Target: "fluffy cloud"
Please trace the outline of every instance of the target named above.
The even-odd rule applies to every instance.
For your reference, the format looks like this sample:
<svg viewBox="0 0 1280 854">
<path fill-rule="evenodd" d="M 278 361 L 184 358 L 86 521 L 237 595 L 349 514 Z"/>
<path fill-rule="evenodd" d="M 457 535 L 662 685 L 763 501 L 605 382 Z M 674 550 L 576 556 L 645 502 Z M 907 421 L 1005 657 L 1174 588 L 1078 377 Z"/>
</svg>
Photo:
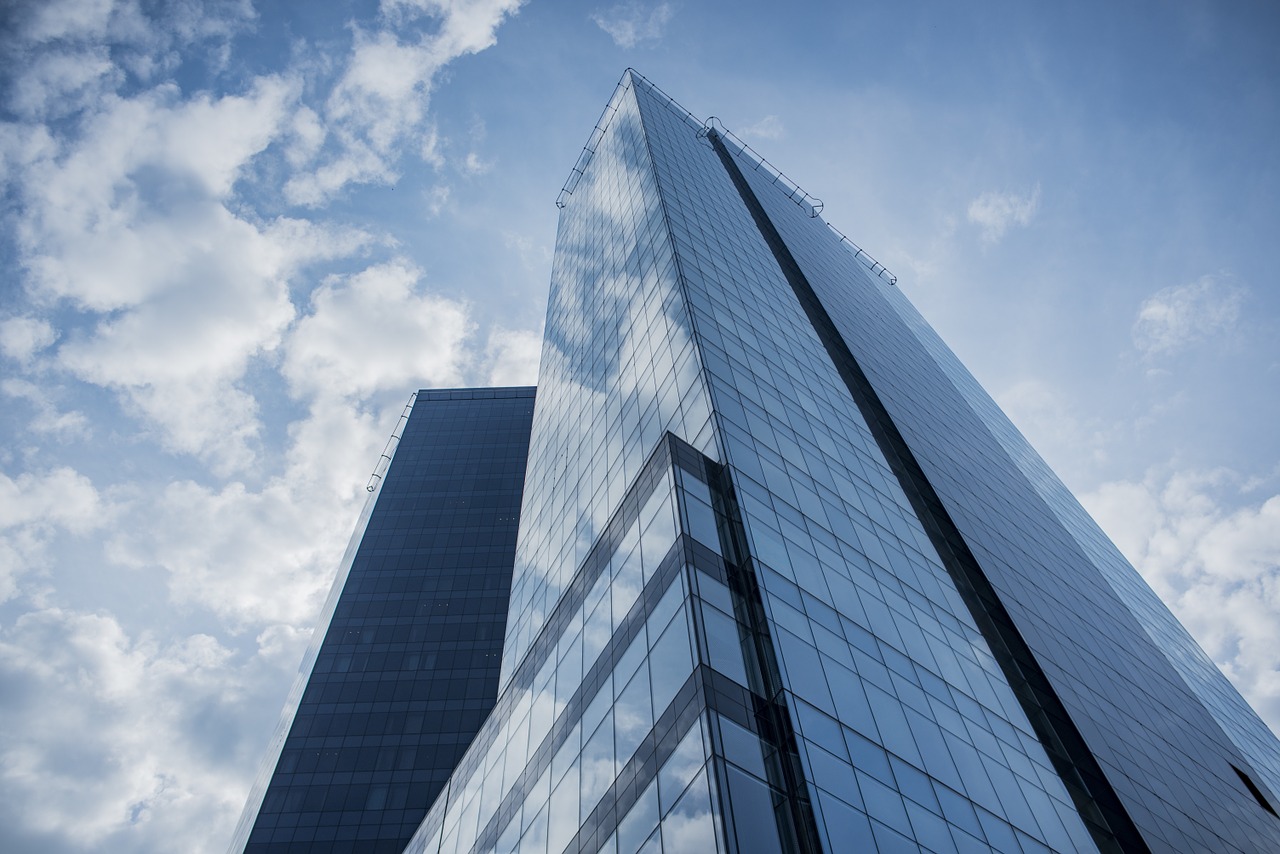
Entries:
<svg viewBox="0 0 1280 854">
<path fill-rule="evenodd" d="M 299 321 L 288 342 L 283 371 L 296 393 L 319 397 L 334 395 L 360 398 L 382 389 L 454 384 L 462 381 L 463 344 L 472 327 L 463 304 L 427 293 L 420 283 L 421 273 L 405 261 L 393 261 L 367 269 L 347 279 L 332 278 L 313 292 L 311 313 Z"/>
<path fill-rule="evenodd" d="M 496 386 L 536 385 L 543 335 L 541 331 L 495 329 L 490 336 L 485 356 L 485 360 L 489 366 L 485 384 Z"/>
<path fill-rule="evenodd" d="M 243 95 L 184 97 L 169 83 L 129 98 L 112 97 L 85 122 L 79 135 L 46 145 L 22 147 L 20 192 L 24 205 L 17 222 L 18 245 L 28 291 L 36 305 L 64 304 L 86 314 L 86 330 L 62 343 L 56 364 L 82 380 L 119 391 L 128 407 L 156 428 L 167 449 L 199 456 L 224 473 L 247 468 L 254 461 L 253 442 L 259 431 L 256 400 L 238 383 L 253 358 L 273 349 L 296 314 L 290 298 L 291 279 L 307 263 L 348 254 L 367 240 L 363 234 L 284 218 L 263 222 L 232 210 L 232 190 L 254 159 L 283 132 L 297 97 L 297 86 L 281 77 L 258 78 Z M 2 332 L 7 353 L 29 356 L 48 342 L 47 321 L 22 317 L 8 321 Z"/>
<path fill-rule="evenodd" d="M 256 493 L 237 481 L 217 490 L 185 480 L 166 487 L 153 501 L 139 501 L 109 545 L 108 554 L 114 563 L 140 568 L 158 567 L 167 575 L 170 599 L 178 605 L 211 610 L 226 624 L 237 629 L 279 622 L 300 628 L 315 619 L 357 513 L 334 495 L 307 495 L 299 485 L 277 480 Z"/>
<path fill-rule="evenodd" d="M 661 38 L 674 13 L 672 6 L 664 2 L 650 7 L 637 2 L 625 2 L 591 14 L 591 20 L 612 38 L 619 47 L 630 49 L 642 43 L 657 41 Z"/>
<path fill-rule="evenodd" d="M 71 468 L 65 466 L 38 473 L 27 471 L 13 478 L 0 471 L 0 603 L 19 594 L 22 577 L 34 571 L 47 569 L 47 546 L 60 531 L 80 537 L 102 527 L 110 521 L 114 511 L 102 498 L 90 480 Z"/>
<path fill-rule="evenodd" d="M 253 358 L 274 349 L 296 314 L 289 293 L 290 279 L 301 265 L 328 256 L 345 254 L 362 241 L 362 235 L 313 227 L 303 222 L 283 220 L 261 227 L 237 219 L 220 206 L 202 208 L 199 222 L 165 223 L 163 229 L 189 227 L 172 251 L 184 253 L 178 278 L 161 291 L 138 304 L 98 322 L 91 335 L 62 345 L 58 363 L 81 379 L 123 392 L 130 404 L 158 429 L 167 448 L 199 456 L 223 473 L 246 469 L 254 462 L 253 442 L 260 431 L 257 400 L 238 384 Z"/>
<path fill-rule="evenodd" d="M 148 635 L 132 636 L 109 615 L 46 608 L 25 614 L 0 632 L 0 760 L 0 784 L 6 792 L 0 810 L 7 825 L 21 829 L 30 850 L 52 850 L 72 846 L 81 850 L 222 851 L 246 792 L 238 762 L 250 748 L 230 726 L 244 703 L 261 703 L 265 685 L 282 676 L 257 658 L 243 659 L 209 635 L 195 634 L 163 643 Z"/>
<path fill-rule="evenodd" d="M 25 473 L 13 479 L 0 472 L 0 530 L 23 526 L 61 527 L 79 535 L 101 526 L 107 521 L 103 506 L 97 491 L 87 478 L 66 466 L 41 474 Z"/>
<path fill-rule="evenodd" d="M 112 16 L 114 0 L 52 0 L 47 3 L 23 5 L 17 4 L 19 29 L 24 39 L 37 43 L 58 40 L 71 40 L 104 35 Z"/>
<path fill-rule="evenodd" d="M 102 45 L 83 50 L 62 50 L 42 54 L 36 57 L 24 73 L 12 82 L 8 100 L 9 107 L 22 118 L 59 117 L 85 109 L 104 86 L 114 88 L 120 81 L 120 70 L 111 62 L 108 50 Z"/>
<path fill-rule="evenodd" d="M 48 435 L 64 441 L 89 438 L 92 434 L 87 417 L 80 411 L 59 411 L 49 391 L 29 381 L 17 379 L 8 379 L 0 383 L 0 391 L 12 398 L 26 400 L 35 411 L 35 416 L 28 424 L 28 429 L 37 434 Z"/>
<path fill-rule="evenodd" d="M 5 242 L 14 265 L 12 299 L 0 314 L 1 391 L 16 431 L 0 460 L 27 459 L 28 468 L 0 474 L 0 778 L 1 848 L 8 850 L 221 850 L 244 802 L 249 782 L 366 493 L 363 487 L 409 391 L 420 384 L 462 383 L 500 361 L 504 371 L 528 370 L 528 345 L 518 334 L 482 361 L 464 303 L 433 295 L 411 263 L 385 259 L 395 239 L 342 225 L 343 211 L 289 212 L 289 198 L 318 206 L 353 181 L 386 179 L 408 154 L 442 169 L 448 145 L 435 131 L 427 100 L 447 62 L 493 44 L 496 27 L 520 2 L 386 2 L 375 21 L 351 24 L 352 52 L 323 59 L 301 41 L 283 71 L 253 75 L 231 57 L 232 37 L 255 16 L 246 0 L 141 5 L 134 0 L 55 0 L 19 5 L 0 41 L 13 74 L 0 83 L 0 180 L 6 185 Z M 87 577 L 120 593 L 113 614 L 72 607 Z M 92 453 L 93 480 L 57 460 Z M 455 167 L 476 174 L 486 166 L 478 150 Z M 444 207 L 448 186 L 423 203 Z M 195 79 L 214 91 L 183 88 Z"/>
<path fill-rule="evenodd" d="M 1280 527 L 1280 495 L 1260 493 L 1230 471 L 1163 473 L 1152 472 L 1143 482 L 1112 482 L 1080 499 L 1217 664 L 1221 666 L 1272 729 L 1280 731 Z"/>
<path fill-rule="evenodd" d="M 137 0 L 49 0 L 45 2 L 8 4 L 5 34 L 0 35 L 5 51 L 21 71 L 6 82 L 8 106 L 21 118 L 59 118 L 93 105 L 94 99 L 115 91 L 127 80 L 144 83 L 153 81 L 180 63 L 180 51 L 207 48 L 215 62 L 224 62 L 229 40 L 257 17 L 250 0 L 207 0 L 201 3 L 142 3 Z"/>
<path fill-rule="evenodd" d="M 58 337 L 52 325 L 43 319 L 30 317 L 12 317 L 0 322 L 0 352 L 11 358 L 21 362 L 29 361 L 36 353 L 52 344 Z"/>
<path fill-rule="evenodd" d="M 1234 329 L 1239 319 L 1244 296 L 1243 290 L 1214 276 L 1203 276 L 1197 281 L 1160 290 L 1144 301 L 1133 326 L 1132 334 L 1135 347 L 1147 358 L 1172 355 L 1198 342 L 1226 335 Z"/>
<path fill-rule="evenodd" d="M 190 274 L 222 249 L 219 232 L 236 219 L 222 205 L 245 166 L 275 138 L 296 94 L 295 85 L 277 77 L 262 78 L 244 95 L 184 100 L 175 85 L 163 85 L 132 98 L 113 98 L 88 120 L 80 136 L 40 149 L 22 167 L 23 213 L 19 221 L 18 238 L 29 288 L 43 299 L 63 299 L 90 311 L 108 311 L 136 304 L 167 289 L 186 283 Z"/>
<path fill-rule="evenodd" d="M 1038 183 L 1032 191 L 1024 195 L 1008 192 L 990 191 L 982 194 L 971 202 L 967 210 L 967 219 L 979 227 L 984 244 L 997 244 L 1012 226 L 1027 226 L 1038 210 L 1040 199 L 1040 187 Z"/>
<path fill-rule="evenodd" d="M 418 146 L 426 163 L 441 164 L 436 135 L 427 118 L 427 108 L 437 74 L 454 59 L 486 49 L 495 42 L 498 25 L 517 11 L 524 0 L 480 0 L 473 2 L 442 0 L 384 0 L 379 28 L 372 31 L 356 28 L 354 49 L 325 103 L 323 118 L 333 142 L 330 151 L 319 154 L 315 169 L 295 175 L 285 187 L 286 196 L 295 204 L 315 206 L 323 203 L 352 183 L 390 183 L 397 175 L 396 164 L 409 140 L 421 135 L 429 141 Z M 423 20 L 435 22 L 435 30 L 423 31 Z"/>
</svg>

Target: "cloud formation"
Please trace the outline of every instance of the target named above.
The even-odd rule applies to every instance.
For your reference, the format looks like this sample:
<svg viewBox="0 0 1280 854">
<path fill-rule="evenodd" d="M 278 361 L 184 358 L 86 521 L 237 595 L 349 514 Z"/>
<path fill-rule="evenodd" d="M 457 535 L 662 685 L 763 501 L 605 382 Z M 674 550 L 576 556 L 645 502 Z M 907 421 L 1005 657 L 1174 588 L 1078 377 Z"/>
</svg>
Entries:
<svg viewBox="0 0 1280 854">
<path fill-rule="evenodd" d="M 781 138 L 785 132 L 782 122 L 776 115 L 767 115 L 759 121 L 742 129 L 739 134 L 745 138 L 753 138 L 773 140 Z"/>
<path fill-rule="evenodd" d="M 1162 473 L 1153 471 L 1142 481 L 1109 482 L 1090 494 L 1081 495 L 1081 501 L 1124 553 L 1273 730 L 1280 731 L 1280 565 L 1280 496 L 1227 470 Z"/>
<path fill-rule="evenodd" d="M 109 614 L 46 607 L 25 614 L 0 630 L 0 763 L 0 783 L 6 793 L 0 813 L 32 850 L 56 850 L 69 843 L 79 850 L 145 850 L 222 851 L 226 839 L 200 830 L 234 823 L 242 797 L 237 733 L 227 722 L 236 720 L 241 703 L 260 701 L 268 670 L 256 657 L 244 659 L 207 634 L 193 634 L 165 642 L 147 634 L 132 635 Z"/>
<path fill-rule="evenodd" d="M 0 80 L 0 180 L 5 186 L 4 239 L 14 282 L 0 318 L 1 400 L 15 434 L 0 452 L 0 606 L 0 847 L 9 850 L 222 850 L 361 505 L 368 472 L 412 389 L 529 370 L 525 333 L 478 341 L 466 304 L 440 296 L 381 224 L 376 234 L 331 202 L 355 184 L 394 181 L 407 157 L 478 179 L 491 161 L 475 140 L 453 158 L 430 110 L 430 95 L 453 60 L 489 47 L 520 0 L 385 0 L 373 18 L 350 23 L 327 56 L 300 38 L 275 69 L 253 65 L 262 57 L 230 50 L 257 18 L 248 0 L 153 4 L 124 0 L 53 0 L 16 6 L 0 39 L 8 79 Z M 444 209 L 450 189 L 442 183 L 420 205 Z M 84 600 L 95 584 L 113 590 L 111 601 Z"/>
<path fill-rule="evenodd" d="M 1134 345 L 1145 357 L 1152 358 L 1172 355 L 1197 343 L 1227 336 L 1238 324 L 1245 294 L 1243 290 L 1217 276 L 1206 275 L 1192 283 L 1164 288 L 1143 301 L 1133 325 L 1132 334 Z"/>
<path fill-rule="evenodd" d="M 967 210 L 967 219 L 979 227 L 983 244 L 992 245 L 999 242 L 1011 227 L 1028 225 L 1038 210 L 1041 196 L 1040 186 L 1038 182 L 1031 191 L 1022 195 L 1012 192 L 988 191 L 979 196 L 970 203 Z"/>
<path fill-rule="evenodd" d="M 362 398 L 382 389 L 405 387 L 406 380 L 414 387 L 459 384 L 462 379 L 463 344 L 472 327 L 465 305 L 425 292 L 419 271 L 401 259 L 367 269 L 348 279 L 330 279 L 312 294 L 312 312 L 298 322 L 288 341 L 283 371 L 295 392 L 311 397 L 334 395 Z"/>
<path fill-rule="evenodd" d="M 24 472 L 13 478 L 0 471 L 0 604 L 18 595 L 23 575 L 49 570 L 47 548 L 58 534 L 64 532 L 80 538 L 110 523 L 114 512 L 87 477 L 66 465 L 50 470 Z"/>
<path fill-rule="evenodd" d="M 397 164 L 414 139 L 419 139 L 418 152 L 424 162 L 438 167 L 442 162 L 434 130 L 426 113 L 437 76 L 450 62 L 494 45 L 498 26 L 521 7 L 523 0 L 482 0 L 470 3 L 441 0 L 385 0 L 375 29 L 355 28 L 354 47 L 342 73 L 325 100 L 320 120 L 306 129 L 312 158 L 305 156 L 306 148 L 299 149 L 296 165 L 311 167 L 296 173 L 283 188 L 292 204 L 319 206 L 353 183 L 391 183 L 398 177 Z M 478 157 L 463 164 L 464 169 L 479 163 Z"/>
<path fill-rule="evenodd" d="M 365 242 L 361 234 L 289 218 L 262 220 L 244 209 L 236 194 L 237 182 L 284 130 L 296 106 L 299 87 L 282 75 L 258 77 L 241 94 L 188 97 L 168 82 L 127 97 L 109 96 L 71 132 L 54 136 L 41 126 L 26 133 L 39 142 L 10 149 L 21 207 L 16 217 L 17 245 L 27 293 L 36 309 L 69 308 L 82 316 L 81 333 L 60 343 L 52 363 L 79 380 L 116 391 L 127 408 L 150 424 L 168 450 L 198 456 L 222 474 L 245 469 L 254 463 L 253 443 L 259 432 L 256 401 L 240 382 L 252 360 L 272 350 L 295 315 L 289 289 L 299 270 L 313 262 L 348 254 Z M 52 342 L 53 328 L 40 316 L 6 320 L 0 338 L 8 355 L 28 361 Z"/>
<path fill-rule="evenodd" d="M 484 385 L 511 386 L 535 385 L 537 380 L 543 335 L 542 331 L 520 330 L 510 330 L 495 328 L 490 335 L 486 350 L 485 360 L 490 366 Z"/>
<path fill-rule="evenodd" d="M 591 20 L 612 38 L 619 47 L 630 49 L 642 44 L 658 41 L 663 36 L 666 26 L 674 15 L 674 9 L 669 3 L 663 2 L 650 7 L 638 2 L 626 2 L 592 13 Z"/>
<path fill-rule="evenodd" d="M 56 331 L 49 322 L 40 318 L 17 316 L 0 321 L 0 352 L 12 359 L 22 362 L 29 362 L 33 356 L 54 342 L 58 336 Z"/>
<path fill-rule="evenodd" d="M 30 381 L 19 379 L 8 379 L 0 383 L 0 391 L 10 398 L 27 401 L 35 411 L 34 417 L 27 423 L 27 428 L 37 434 L 49 435 L 62 441 L 90 438 L 92 431 L 87 418 L 81 410 L 59 411 L 52 392 Z"/>
</svg>

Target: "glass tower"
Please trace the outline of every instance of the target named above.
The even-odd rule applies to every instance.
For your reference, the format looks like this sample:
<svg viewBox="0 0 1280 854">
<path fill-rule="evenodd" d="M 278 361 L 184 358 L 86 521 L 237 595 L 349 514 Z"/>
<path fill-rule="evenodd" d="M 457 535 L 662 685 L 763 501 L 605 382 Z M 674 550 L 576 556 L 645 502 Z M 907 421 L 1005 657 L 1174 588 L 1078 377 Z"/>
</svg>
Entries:
<svg viewBox="0 0 1280 854">
<path fill-rule="evenodd" d="M 416 394 L 394 451 L 394 464 L 371 484 L 372 494 L 327 603 L 323 629 L 316 632 L 265 767 L 238 828 L 233 850 L 257 854 L 300 852 L 401 852 L 495 702 L 534 399 L 533 388 L 423 390 Z"/>
<path fill-rule="evenodd" d="M 889 272 L 819 218 L 820 205 L 715 122 L 697 120 L 635 71 L 625 72 L 558 200 L 561 213 L 495 704 L 408 843 L 407 851 L 621 854 L 895 851 L 1280 851 L 1280 744 L 904 297 Z"/>
<path fill-rule="evenodd" d="M 626 72 L 560 197 L 561 212 L 497 705 L 408 846 L 414 852 L 558 852 L 1129 851 L 1280 851 L 1280 745 L 902 295 L 885 269 L 820 220 L 816 203 L 716 124 L 695 119 L 639 74 Z"/>
</svg>

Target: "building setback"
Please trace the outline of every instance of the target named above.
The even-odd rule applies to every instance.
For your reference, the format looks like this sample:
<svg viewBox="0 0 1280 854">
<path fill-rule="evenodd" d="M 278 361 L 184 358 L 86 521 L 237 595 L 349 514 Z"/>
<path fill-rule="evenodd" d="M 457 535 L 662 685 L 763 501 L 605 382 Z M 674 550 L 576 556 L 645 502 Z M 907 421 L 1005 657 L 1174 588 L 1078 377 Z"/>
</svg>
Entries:
<svg viewBox="0 0 1280 854">
<path fill-rule="evenodd" d="M 496 703 L 407 845 L 408 852 L 579 852 L 1112 851 L 1280 851 L 1280 744 L 895 286 L 888 272 L 820 219 L 817 204 L 715 123 L 698 121 L 636 72 L 626 72 L 558 201 L 561 212 Z M 305 851 L 366 850 L 340 831 Z M 327 804 L 307 826 L 333 825 Z M 383 491 L 401 471 L 402 441 Z"/>
</svg>

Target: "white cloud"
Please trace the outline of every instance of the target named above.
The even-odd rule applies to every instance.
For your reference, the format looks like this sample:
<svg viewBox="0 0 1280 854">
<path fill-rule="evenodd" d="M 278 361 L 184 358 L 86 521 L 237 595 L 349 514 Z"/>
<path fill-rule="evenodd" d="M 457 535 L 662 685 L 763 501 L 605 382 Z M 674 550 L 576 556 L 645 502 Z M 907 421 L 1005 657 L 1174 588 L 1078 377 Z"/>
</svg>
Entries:
<svg viewBox="0 0 1280 854">
<path fill-rule="evenodd" d="M 287 634 L 308 631 L 318 614 L 367 493 L 363 489 L 407 396 L 407 391 L 375 412 L 334 397 L 314 399 L 307 416 L 289 425 L 282 473 L 256 489 L 237 481 L 215 488 L 185 480 L 133 497 L 127 514 L 119 518 L 107 548 L 108 559 L 125 567 L 160 570 L 166 576 L 170 600 L 188 609 L 210 611 L 235 630 L 266 626 Z M 285 640 L 259 639 L 273 649 Z"/>
<path fill-rule="evenodd" d="M 10 106 L 23 117 L 60 117 L 93 105 L 93 98 L 117 90 L 128 78 L 144 84 L 179 65 L 179 50 L 206 47 L 212 65 L 225 65 L 229 52 L 229 40 L 257 16 L 249 0 L 207 0 L 203 2 L 141 3 L 136 0 L 47 0 L 43 2 L 10 4 L 6 48 L 21 71 L 11 83 Z"/>
<path fill-rule="evenodd" d="M 61 301 L 90 315 L 88 330 L 61 345 L 56 361 L 79 379 L 119 391 L 130 408 L 156 427 L 169 450 L 198 455 L 225 473 L 252 465 L 252 442 L 258 431 L 256 402 L 238 383 L 252 358 L 272 349 L 294 316 L 289 282 L 303 264 L 350 253 L 368 239 L 363 235 L 284 218 L 263 224 L 231 211 L 230 200 L 237 181 L 253 160 L 285 130 L 299 87 L 280 77 L 259 78 L 243 95 L 183 99 L 175 87 L 166 84 L 129 99 L 111 97 L 77 137 L 54 145 L 20 147 L 23 208 L 18 221 L 18 240 L 29 293 L 38 302 Z M 18 348 L 21 328 L 4 337 Z"/>
<path fill-rule="evenodd" d="M 296 169 L 300 169 L 308 164 L 316 156 L 324 142 L 326 133 L 323 123 L 317 113 L 307 106 L 300 106 L 291 119 L 289 129 L 290 138 L 285 151 L 286 160 Z"/>
<path fill-rule="evenodd" d="M 134 307 L 98 322 L 91 335 L 65 344 L 59 351 L 59 364 L 81 379 L 121 391 L 132 407 L 160 429 L 163 442 L 171 450 L 198 455 L 223 473 L 249 467 L 255 458 L 251 443 L 259 431 L 256 400 L 238 384 L 253 357 L 274 349 L 295 314 L 289 295 L 289 280 L 300 264 L 329 256 L 345 254 L 364 240 L 362 235 L 314 227 L 302 221 L 281 220 L 261 228 L 236 218 L 219 206 L 201 206 L 183 223 L 168 221 L 159 227 L 176 232 L 168 261 L 174 276 L 162 290 Z"/>
<path fill-rule="evenodd" d="M 296 671 L 314 631 L 311 626 L 299 627 L 282 624 L 269 626 L 257 635 L 255 639 L 258 646 L 258 654 L 261 658 L 284 672 Z"/>
<path fill-rule="evenodd" d="M 331 495 L 306 496 L 296 484 L 277 479 L 256 493 L 236 481 L 218 490 L 187 481 L 173 483 L 149 501 L 140 499 L 110 544 L 108 555 L 114 563 L 138 568 L 159 567 L 167 574 L 171 600 L 178 604 L 206 608 L 234 627 L 282 623 L 300 627 L 313 620 L 327 591 L 355 514 L 339 518 L 346 508 Z"/>
<path fill-rule="evenodd" d="M 8 318 L 0 322 L 0 351 L 7 356 L 20 362 L 28 362 L 37 353 L 57 340 L 58 334 L 46 320 L 34 317 L 19 316 Z"/>
<path fill-rule="evenodd" d="M 244 662 L 211 636 L 198 633 L 163 643 L 148 635 L 130 636 L 113 616 L 52 608 L 26 613 L 0 631 L 0 687 L 6 702 L 0 706 L 0 785 L 4 792 L 0 814 L 45 849 L 221 852 L 246 794 L 239 764 L 248 748 L 228 725 L 245 703 L 261 703 L 270 680 L 284 676 L 255 658 Z"/>
<path fill-rule="evenodd" d="M 422 141 L 419 150 L 418 155 L 422 161 L 428 164 L 437 170 L 442 168 L 445 162 L 444 157 L 440 150 L 442 141 L 437 128 L 433 125 L 429 125 L 422 133 L 421 137 Z"/>
<path fill-rule="evenodd" d="M 444 211 L 448 203 L 451 193 L 451 188 L 447 185 L 438 185 L 433 187 L 424 194 L 428 211 L 432 217 L 438 216 Z"/>
<path fill-rule="evenodd" d="M 103 500 L 89 479 L 70 468 L 65 466 L 38 473 L 26 472 L 12 478 L 0 471 L 0 603 L 19 595 L 22 577 L 48 568 L 47 548 L 60 531 L 81 537 L 103 527 L 114 518 L 115 510 Z"/>
<path fill-rule="evenodd" d="M 475 151 L 469 152 L 460 166 L 461 171 L 467 175 L 478 175 L 486 173 L 492 168 L 492 164 L 481 159 Z"/>
<path fill-rule="evenodd" d="M 63 412 L 58 409 L 49 393 L 43 388 L 29 381 L 17 379 L 8 379 L 0 383 L 0 391 L 12 398 L 26 400 L 35 410 L 35 416 L 28 425 L 28 429 L 38 434 L 51 435 L 61 440 L 86 439 L 91 437 L 91 431 L 87 417 L 82 412 L 74 410 Z"/>
<path fill-rule="evenodd" d="M 295 85 L 275 77 L 259 79 L 246 95 L 181 100 L 177 88 L 167 84 L 130 99 L 113 99 L 88 122 L 80 138 L 25 165 L 21 193 L 26 204 L 18 234 L 29 286 L 45 297 L 63 297 L 88 310 L 107 311 L 137 303 L 182 279 L 183 266 L 195 255 L 221 250 L 197 230 L 220 213 L 232 218 L 221 204 L 248 163 L 275 138 L 297 93 Z"/>
<path fill-rule="evenodd" d="M 405 261 L 395 261 L 369 268 L 347 279 L 330 279 L 313 292 L 311 313 L 298 322 L 288 341 L 283 371 L 295 393 L 318 397 L 334 395 L 361 398 L 379 390 L 417 388 L 421 386 L 454 384 L 462 381 L 463 343 L 472 328 L 465 305 L 427 293 L 420 284 L 421 273 Z"/>
<path fill-rule="evenodd" d="M 113 11 L 114 0 L 51 0 L 45 3 L 32 4 L 21 32 L 25 40 L 36 42 L 104 36 Z"/>
<path fill-rule="evenodd" d="M 506 18 L 518 10 L 523 0 L 482 0 L 478 2 L 443 2 L 439 0 L 388 0 L 382 4 L 382 28 L 372 31 L 356 28 L 353 52 L 340 78 L 325 101 L 324 118 L 328 130 L 336 142 L 336 149 L 314 172 L 296 174 L 285 186 L 286 197 L 296 205 L 319 205 L 352 183 L 391 183 L 397 176 L 397 161 L 408 138 L 425 136 L 419 152 L 428 163 L 439 166 L 438 140 L 427 120 L 427 108 L 436 76 L 449 63 L 462 56 L 482 51 L 496 42 L 496 30 Z M 436 20 L 436 31 L 414 37 L 419 17 Z"/>
<path fill-rule="evenodd" d="M 1011 192 L 990 191 L 982 194 L 971 202 L 967 211 L 967 219 L 980 227 L 982 242 L 993 245 L 1001 240 L 1011 226 L 1028 226 L 1038 209 L 1041 192 L 1038 182 L 1031 192 L 1021 195 Z"/>
<path fill-rule="evenodd" d="M 1258 496 L 1243 479 L 1228 471 L 1152 473 L 1142 482 L 1113 482 L 1080 499 L 1155 590 L 1274 731 L 1280 731 L 1280 584 L 1280 494 Z"/>
<path fill-rule="evenodd" d="M 118 67 L 112 62 L 105 46 L 96 46 L 83 50 L 66 50 L 44 53 L 34 58 L 25 71 L 13 81 L 8 104 L 17 115 L 27 119 L 45 116 L 58 117 L 84 108 L 100 95 L 103 88 L 113 89 L 119 85 L 121 75 Z"/>
<path fill-rule="evenodd" d="M 591 20 L 612 38 L 619 47 L 628 49 L 647 42 L 658 41 L 675 12 L 671 4 L 663 2 L 650 7 L 638 2 L 626 2 L 592 13 Z"/>
<path fill-rule="evenodd" d="M 1214 276 L 1203 276 L 1197 281 L 1160 290 L 1143 302 L 1133 326 L 1132 334 L 1135 347 L 1146 357 L 1171 355 L 1197 342 L 1228 335 L 1235 327 L 1239 318 L 1244 296 L 1244 291 Z"/>
<path fill-rule="evenodd" d="M 543 335 L 541 331 L 523 330 L 508 330 L 496 328 L 490 334 L 485 359 L 487 366 L 485 385 L 511 386 L 536 385 Z"/>
<path fill-rule="evenodd" d="M 778 139 L 784 135 L 785 129 L 780 119 L 774 115 L 768 115 L 759 121 L 742 129 L 740 135 L 745 138 Z"/>
<path fill-rule="evenodd" d="M 0 472 L 0 531 L 29 526 L 48 528 L 59 527 L 76 534 L 83 534 L 100 527 L 108 521 L 108 513 L 97 491 L 89 479 L 68 467 L 60 467 L 40 474 L 24 473 L 13 479 Z"/>
</svg>

